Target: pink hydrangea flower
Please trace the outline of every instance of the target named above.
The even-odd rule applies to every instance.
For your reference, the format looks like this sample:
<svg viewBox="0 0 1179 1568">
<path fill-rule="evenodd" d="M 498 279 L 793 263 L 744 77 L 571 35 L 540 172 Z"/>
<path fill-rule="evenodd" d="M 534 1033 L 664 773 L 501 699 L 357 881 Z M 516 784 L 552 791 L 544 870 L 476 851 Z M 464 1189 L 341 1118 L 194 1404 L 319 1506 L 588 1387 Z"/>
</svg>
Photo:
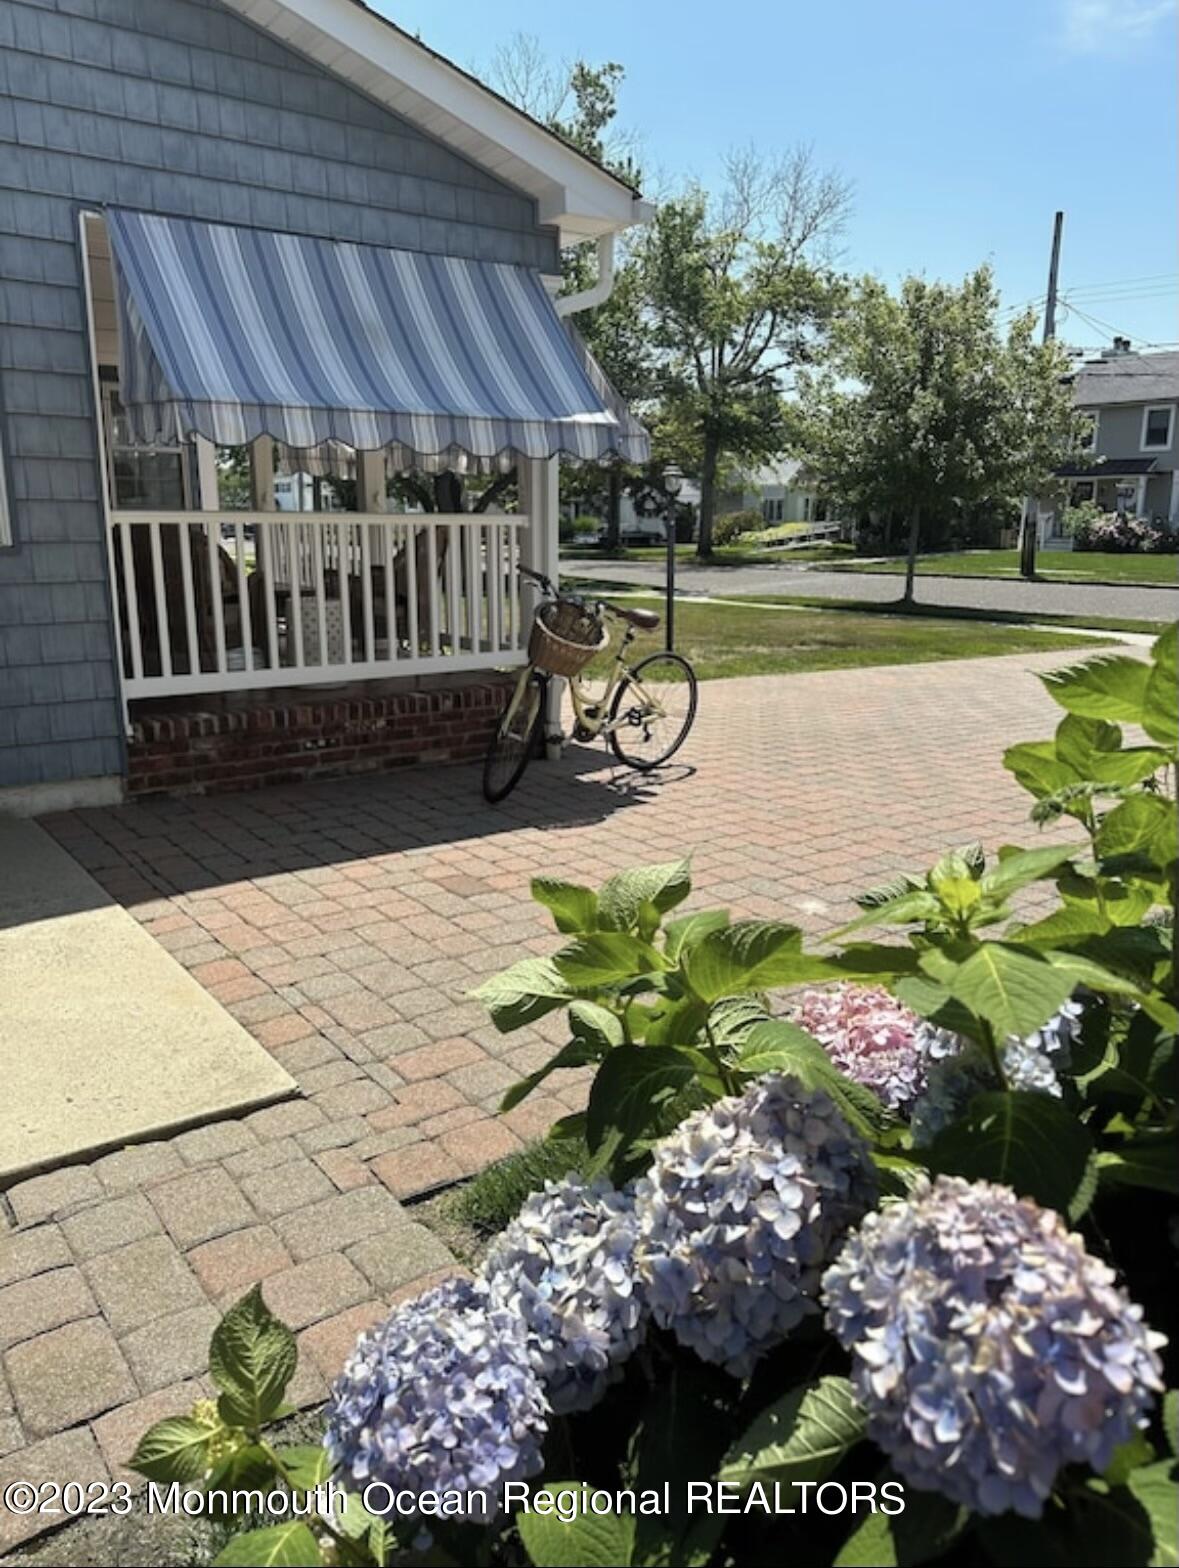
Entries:
<svg viewBox="0 0 1179 1568">
<path fill-rule="evenodd" d="M 834 1064 L 852 1080 L 872 1090 L 891 1111 L 904 1110 L 925 1089 L 925 1061 L 916 1039 L 921 1020 L 883 988 L 843 983 L 829 989 L 807 989 L 792 1007 L 793 1022 L 813 1036 L 824 1048 Z"/>
</svg>

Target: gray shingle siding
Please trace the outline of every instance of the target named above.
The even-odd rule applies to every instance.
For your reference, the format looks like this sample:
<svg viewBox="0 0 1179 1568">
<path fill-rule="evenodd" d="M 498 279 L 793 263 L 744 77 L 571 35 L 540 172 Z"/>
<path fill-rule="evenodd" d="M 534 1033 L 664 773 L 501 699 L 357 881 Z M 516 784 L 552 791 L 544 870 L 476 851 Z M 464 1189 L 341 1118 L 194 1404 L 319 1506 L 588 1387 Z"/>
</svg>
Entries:
<svg viewBox="0 0 1179 1568">
<path fill-rule="evenodd" d="M 122 772 L 123 745 L 114 668 L 77 222 L 80 209 L 110 204 L 557 269 L 556 237 L 538 225 L 534 203 L 211 0 L 0 0 L 0 424 L 8 465 L 14 544 L 0 550 L 0 788 Z"/>
</svg>

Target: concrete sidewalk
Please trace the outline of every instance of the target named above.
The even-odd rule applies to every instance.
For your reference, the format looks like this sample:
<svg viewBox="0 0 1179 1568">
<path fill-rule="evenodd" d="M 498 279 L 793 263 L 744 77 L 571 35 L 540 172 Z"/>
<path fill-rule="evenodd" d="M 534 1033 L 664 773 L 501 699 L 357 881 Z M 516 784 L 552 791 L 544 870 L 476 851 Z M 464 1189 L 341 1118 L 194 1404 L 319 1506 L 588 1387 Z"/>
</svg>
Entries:
<svg viewBox="0 0 1179 1568">
<path fill-rule="evenodd" d="M 62 1163 L 272 1103 L 296 1093 L 295 1081 L 53 838 L 33 822 L 0 817 L 0 1185 Z"/>
</svg>

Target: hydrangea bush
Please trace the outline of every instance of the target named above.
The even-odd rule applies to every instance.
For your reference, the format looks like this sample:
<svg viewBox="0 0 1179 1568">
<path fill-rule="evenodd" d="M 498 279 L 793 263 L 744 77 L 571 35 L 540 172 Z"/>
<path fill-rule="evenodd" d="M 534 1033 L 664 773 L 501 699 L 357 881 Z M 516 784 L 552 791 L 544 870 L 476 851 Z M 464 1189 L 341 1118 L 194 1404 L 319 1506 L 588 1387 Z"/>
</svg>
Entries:
<svg viewBox="0 0 1179 1568">
<path fill-rule="evenodd" d="M 861 897 L 859 916 L 812 952 L 791 925 L 677 910 L 691 891 L 686 862 L 622 873 L 597 890 L 543 878 L 533 885 L 566 941 L 552 958 L 527 957 L 479 991 L 504 1032 L 563 1011 L 569 1034 L 551 1060 L 508 1093 L 510 1107 L 559 1069 L 591 1069 L 587 1110 L 562 1124 L 562 1140 L 582 1139 L 584 1172 L 536 1191 L 491 1241 L 475 1280 L 432 1289 L 362 1336 L 331 1391 L 323 1447 L 274 1447 L 267 1436 L 295 1367 L 296 1343 L 254 1290 L 216 1330 L 210 1362 L 219 1397 L 146 1433 L 133 1462 L 150 1479 L 215 1489 L 237 1482 L 298 1492 L 331 1477 L 349 1489 L 346 1513 L 286 1523 L 242 1519 L 216 1561 L 348 1564 L 412 1561 L 428 1526 L 435 1560 L 492 1564 L 590 1562 L 711 1568 L 788 1559 L 823 1565 L 935 1561 L 952 1568 L 1008 1563 L 1174 1563 L 1179 1404 L 1174 1363 L 1176 1138 L 1174 962 L 1177 635 L 1169 632 L 1145 659 L 1105 655 L 1044 679 L 1065 715 L 1052 739 L 1012 746 L 1003 762 L 1034 798 L 1032 822 L 1067 824 L 1071 836 L 986 857 L 972 845 Z M 583 1484 L 673 1495 L 671 1512 L 552 1519 L 503 1505 L 507 1483 L 534 1480 L 578 1494 Z M 486 1502 L 440 1521 L 413 1500 L 440 1488 L 486 1492 Z M 682 1507 L 686 1482 L 724 1484 L 737 1506 L 702 1517 Z M 806 1487 L 873 1495 L 880 1511 L 808 1507 Z M 363 1488 L 376 1479 L 411 1499 L 394 1519 L 365 1512 Z M 1029 916 L 1018 900 L 1034 883 L 1059 895 Z M 883 1505 L 889 1482 L 908 1488 L 903 1515 Z M 1125 745 L 1122 723 L 1146 737 Z"/>
<path fill-rule="evenodd" d="M 491 1299 L 525 1329 L 533 1366 L 543 1381 L 553 1410 L 560 1415 L 591 1408 L 637 1346 L 643 1335 L 645 1307 L 636 1285 L 634 1257 L 637 1225 L 632 1197 L 615 1191 L 603 1178 L 587 1185 L 569 1177 L 532 1196 L 490 1248 L 484 1271 Z"/>
<path fill-rule="evenodd" d="M 852 1133 L 825 1092 L 806 1092 L 796 1081 L 775 1075 L 688 1117 L 672 1136 L 657 1144 L 649 1173 L 636 1184 L 636 1206 L 639 1222 L 638 1272 L 654 1320 L 705 1361 L 718 1363 L 736 1376 L 748 1376 L 758 1358 L 778 1343 L 810 1313 L 817 1312 L 818 1282 L 835 1240 L 874 1201 L 876 1184 L 864 1143 Z"/>
<path fill-rule="evenodd" d="M 1118 1447 L 1147 1425 L 1147 1413 L 1163 1386 L 1158 1349 L 1164 1338 L 1150 1331 L 1107 1265 L 1090 1255 L 1057 1215 L 992 1183 L 920 1177 L 910 1197 L 866 1217 L 823 1278 L 827 1325 L 852 1358 L 852 1384 L 868 1419 L 868 1432 L 906 1481 L 923 1490 L 937 1491 L 983 1516 L 1014 1512 L 1039 1519 L 1063 1466 L 1081 1463 L 1100 1473 L 1108 1468 Z"/>
<path fill-rule="evenodd" d="M 542 1446 L 550 1411 L 520 1316 L 494 1300 L 485 1284 L 453 1279 L 398 1307 L 380 1326 L 362 1335 L 333 1387 L 326 1414 L 325 1446 L 334 1472 L 361 1488 L 370 1481 L 382 1481 L 395 1492 L 451 1491 L 488 1501 L 458 1516 L 486 1525 L 501 1513 L 503 1484 L 535 1476 L 542 1467 Z"/>
</svg>

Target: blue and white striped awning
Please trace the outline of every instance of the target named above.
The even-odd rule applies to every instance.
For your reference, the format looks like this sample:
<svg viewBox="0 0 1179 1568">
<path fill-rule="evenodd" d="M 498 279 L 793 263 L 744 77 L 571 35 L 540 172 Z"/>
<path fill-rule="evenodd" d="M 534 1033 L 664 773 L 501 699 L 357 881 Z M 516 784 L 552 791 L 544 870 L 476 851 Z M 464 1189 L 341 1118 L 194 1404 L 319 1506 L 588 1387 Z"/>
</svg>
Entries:
<svg viewBox="0 0 1179 1568">
<path fill-rule="evenodd" d="M 503 461 L 508 455 L 646 461 L 649 441 L 577 336 L 558 316 L 537 272 L 522 267 L 108 209 L 119 321 L 121 398 L 136 439 L 150 443 L 201 435 L 220 445 L 240 445 L 266 433 L 293 448 L 313 448 L 327 440 L 365 451 L 389 447 L 398 466 L 451 466 L 454 460 Z"/>
</svg>

